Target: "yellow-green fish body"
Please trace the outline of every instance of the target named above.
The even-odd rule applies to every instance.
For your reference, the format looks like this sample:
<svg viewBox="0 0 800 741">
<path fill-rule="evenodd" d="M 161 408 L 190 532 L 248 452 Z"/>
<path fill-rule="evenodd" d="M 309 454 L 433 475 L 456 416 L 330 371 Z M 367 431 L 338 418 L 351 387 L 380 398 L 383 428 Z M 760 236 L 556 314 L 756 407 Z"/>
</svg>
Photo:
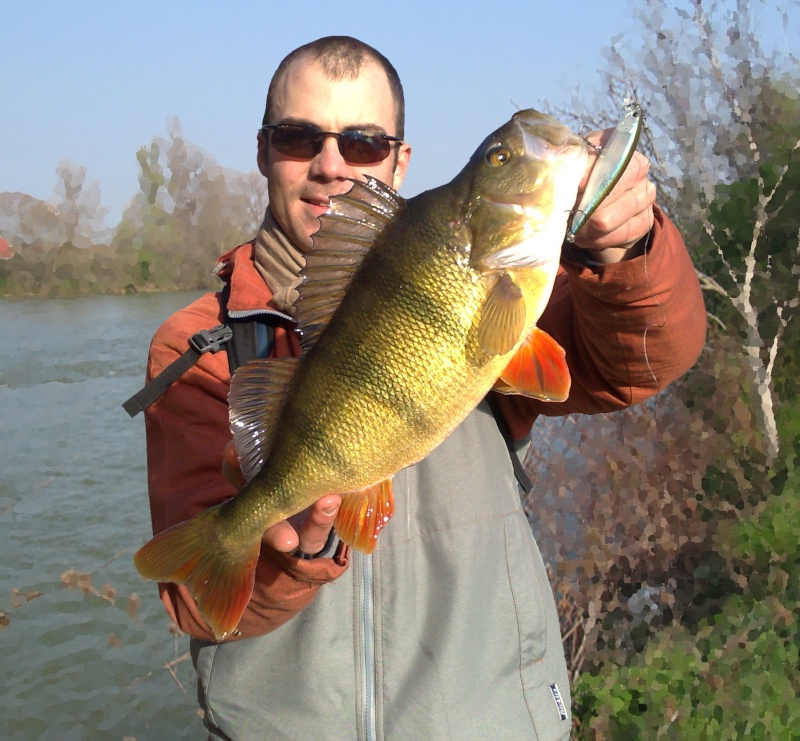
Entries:
<svg viewBox="0 0 800 741">
<path fill-rule="evenodd" d="M 261 538 L 267 528 L 332 493 L 346 495 L 336 527 L 342 539 L 368 552 L 391 514 L 391 476 L 425 457 L 471 412 L 492 387 L 556 399 L 565 398 L 569 384 L 563 351 L 535 325 L 550 296 L 569 214 L 587 161 L 585 143 L 551 118 L 533 111 L 521 111 L 484 142 L 454 181 L 404 202 L 375 179 L 356 184 L 347 196 L 335 197 L 309 252 L 297 318 L 308 350 L 301 359 L 255 361 L 235 373 L 230 396 L 232 426 L 249 483 L 231 500 L 155 537 L 135 555 L 138 570 L 151 579 L 186 582 L 219 639 L 234 629 L 248 601 Z"/>
</svg>

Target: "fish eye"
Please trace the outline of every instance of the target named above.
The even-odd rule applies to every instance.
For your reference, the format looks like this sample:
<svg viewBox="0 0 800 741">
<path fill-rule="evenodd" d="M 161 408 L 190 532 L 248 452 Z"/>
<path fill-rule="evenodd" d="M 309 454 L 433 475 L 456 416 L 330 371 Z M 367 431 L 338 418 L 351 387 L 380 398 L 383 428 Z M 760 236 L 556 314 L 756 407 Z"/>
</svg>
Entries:
<svg viewBox="0 0 800 741">
<path fill-rule="evenodd" d="M 501 145 L 495 145 L 487 151 L 485 157 L 487 162 L 494 167 L 501 166 L 510 160 L 511 154 L 508 149 Z"/>
</svg>

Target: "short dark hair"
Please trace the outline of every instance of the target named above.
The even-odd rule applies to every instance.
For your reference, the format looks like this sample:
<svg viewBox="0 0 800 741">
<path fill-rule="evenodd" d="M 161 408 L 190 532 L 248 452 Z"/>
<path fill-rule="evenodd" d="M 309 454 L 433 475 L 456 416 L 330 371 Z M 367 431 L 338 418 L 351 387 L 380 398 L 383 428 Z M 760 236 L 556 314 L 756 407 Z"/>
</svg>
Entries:
<svg viewBox="0 0 800 741">
<path fill-rule="evenodd" d="M 268 90 L 265 112 L 262 125 L 273 123 L 275 91 L 291 63 L 302 56 L 307 56 L 320 65 L 327 76 L 332 80 L 353 79 L 357 77 L 364 63 L 372 61 L 382 68 L 386 75 L 397 108 L 396 125 L 396 136 L 403 139 L 405 111 L 403 88 L 396 70 L 386 57 L 369 45 L 350 36 L 330 36 L 321 38 L 299 47 L 287 55 L 280 63 L 273 76 Z"/>
</svg>

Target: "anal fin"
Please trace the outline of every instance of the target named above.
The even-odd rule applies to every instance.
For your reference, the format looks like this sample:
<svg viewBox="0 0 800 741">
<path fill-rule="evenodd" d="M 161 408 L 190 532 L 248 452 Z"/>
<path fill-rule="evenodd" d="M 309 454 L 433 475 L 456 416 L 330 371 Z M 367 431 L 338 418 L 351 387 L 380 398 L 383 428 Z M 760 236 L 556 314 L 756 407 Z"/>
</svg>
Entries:
<svg viewBox="0 0 800 741">
<path fill-rule="evenodd" d="M 547 401 L 561 402 L 568 398 L 571 382 L 563 348 L 549 335 L 541 329 L 535 327 L 524 341 L 501 375 L 494 387 L 495 391 L 506 394 L 517 394 Z"/>
<path fill-rule="evenodd" d="M 368 554 L 374 550 L 380 532 L 394 514 L 395 508 L 391 477 L 359 491 L 343 495 L 340 509 L 335 522 L 335 529 L 342 541 L 359 551 Z"/>
</svg>

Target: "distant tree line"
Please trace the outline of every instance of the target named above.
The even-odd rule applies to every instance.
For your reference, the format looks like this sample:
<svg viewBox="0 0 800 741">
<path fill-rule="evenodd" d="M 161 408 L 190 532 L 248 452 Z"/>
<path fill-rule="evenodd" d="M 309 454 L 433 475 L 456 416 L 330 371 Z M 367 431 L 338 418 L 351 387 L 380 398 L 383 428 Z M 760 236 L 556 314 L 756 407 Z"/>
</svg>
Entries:
<svg viewBox="0 0 800 741">
<path fill-rule="evenodd" d="M 12 246 L 13 256 L 0 261 L 0 296 L 68 297 L 83 294 L 208 288 L 219 283 L 210 274 L 218 255 L 255 235 L 266 207 L 266 180 L 256 171 L 244 173 L 221 167 L 214 158 L 184 138 L 178 119 L 171 119 L 167 138 L 157 137 L 137 151 L 139 189 L 114 230 L 106 230 L 98 183 L 88 178 L 86 168 L 63 160 L 56 169 L 55 203 L 47 203 L 22 194 L 0 194 L 0 235 Z"/>
</svg>

